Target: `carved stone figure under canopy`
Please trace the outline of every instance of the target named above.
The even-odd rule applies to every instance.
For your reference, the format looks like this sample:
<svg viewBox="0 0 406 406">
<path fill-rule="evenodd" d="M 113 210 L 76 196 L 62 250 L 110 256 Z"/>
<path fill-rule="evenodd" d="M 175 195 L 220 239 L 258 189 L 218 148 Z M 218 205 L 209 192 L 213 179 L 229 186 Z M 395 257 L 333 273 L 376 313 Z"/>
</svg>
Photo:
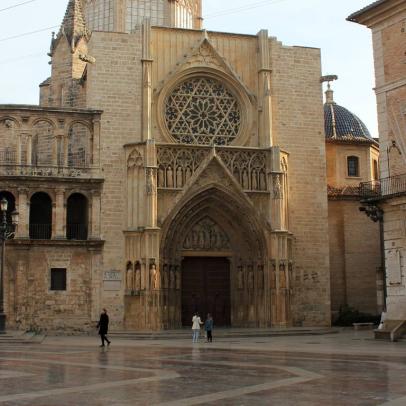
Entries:
<svg viewBox="0 0 406 406">
<path fill-rule="evenodd" d="M 265 289 L 264 288 L 264 266 L 262 265 L 258 265 L 258 288 L 261 290 Z"/>
<path fill-rule="evenodd" d="M 240 289 L 240 290 L 244 289 L 244 272 L 243 267 L 244 266 L 240 265 L 238 267 L 238 275 L 237 273 L 238 279 L 238 289 Z"/>
<path fill-rule="evenodd" d="M 150 266 L 150 287 L 153 291 L 154 290 L 158 289 L 158 273 L 157 268 L 155 263 L 152 263 Z"/>
<path fill-rule="evenodd" d="M 135 285 L 134 287 L 136 291 L 140 291 L 141 289 L 141 265 L 138 261 L 135 265 Z"/>
<path fill-rule="evenodd" d="M 162 274 L 163 280 L 163 287 L 164 289 L 168 289 L 169 287 L 169 275 L 168 266 L 169 265 L 165 264 L 163 266 L 163 276 Z"/>
<path fill-rule="evenodd" d="M 133 266 L 132 262 L 129 261 L 127 264 L 126 269 L 126 289 L 129 290 L 133 290 L 134 286 L 134 273 Z"/>
<path fill-rule="evenodd" d="M 254 276 L 253 265 L 248 265 L 248 288 L 249 290 L 253 290 L 255 286 L 255 281 Z"/>
<path fill-rule="evenodd" d="M 174 266 L 172 266 L 171 264 L 169 273 L 170 281 L 170 289 L 175 289 L 176 287 L 176 282 L 175 278 L 176 278 Z"/>
</svg>

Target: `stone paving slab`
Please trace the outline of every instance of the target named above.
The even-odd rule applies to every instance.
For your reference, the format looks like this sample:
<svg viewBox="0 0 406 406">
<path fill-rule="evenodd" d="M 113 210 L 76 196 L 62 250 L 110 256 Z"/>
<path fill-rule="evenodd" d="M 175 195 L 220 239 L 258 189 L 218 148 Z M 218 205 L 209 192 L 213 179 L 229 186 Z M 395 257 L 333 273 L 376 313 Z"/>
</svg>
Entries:
<svg viewBox="0 0 406 406">
<path fill-rule="evenodd" d="M 380 405 L 395 406 L 406 405 L 406 346 L 401 343 L 385 343 L 373 341 L 369 332 L 355 333 L 344 332 L 330 336 L 310 337 L 285 337 L 253 339 L 242 339 L 235 342 L 223 340 L 210 344 L 202 342 L 193 345 L 189 340 L 135 341 L 115 340 L 110 347 L 100 348 L 95 337 L 47 337 L 41 345 L 0 345 L 0 405 L 60 406 L 79 405 L 147 405 L 170 406 L 195 405 L 321 405 L 325 406 Z"/>
</svg>

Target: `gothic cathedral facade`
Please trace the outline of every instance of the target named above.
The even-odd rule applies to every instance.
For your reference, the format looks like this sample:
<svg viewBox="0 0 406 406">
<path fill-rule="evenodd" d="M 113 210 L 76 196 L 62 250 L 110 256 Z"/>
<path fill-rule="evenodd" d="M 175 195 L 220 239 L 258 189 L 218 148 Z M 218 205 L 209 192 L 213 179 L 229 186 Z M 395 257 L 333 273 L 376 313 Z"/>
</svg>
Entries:
<svg viewBox="0 0 406 406">
<path fill-rule="evenodd" d="M 40 85 L 40 106 L 0 106 L 0 134 L 10 141 L 11 149 L 2 151 L 2 185 L 22 217 L 15 238 L 8 246 L 7 272 L 5 276 L 6 308 L 9 325 L 27 328 L 84 330 L 92 325 L 102 307 L 107 307 L 116 328 L 132 330 L 160 330 L 189 325 L 193 312 L 212 313 L 217 325 L 240 327 L 326 326 L 330 324 L 330 285 L 326 164 L 320 54 L 318 49 L 285 46 L 262 29 L 256 36 L 203 31 L 200 0 L 70 0 L 62 25 L 51 46 L 52 76 Z"/>
</svg>

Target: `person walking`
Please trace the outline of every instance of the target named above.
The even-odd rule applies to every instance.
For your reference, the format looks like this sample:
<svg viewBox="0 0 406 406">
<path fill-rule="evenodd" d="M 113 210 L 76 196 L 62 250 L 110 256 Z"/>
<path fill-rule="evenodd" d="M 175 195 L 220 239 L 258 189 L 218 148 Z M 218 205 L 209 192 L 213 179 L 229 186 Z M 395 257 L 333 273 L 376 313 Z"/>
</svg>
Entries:
<svg viewBox="0 0 406 406">
<path fill-rule="evenodd" d="M 210 313 L 209 313 L 205 322 L 204 326 L 207 338 L 207 341 L 205 342 L 208 342 L 212 343 L 212 333 L 214 322 L 212 317 Z"/>
<path fill-rule="evenodd" d="M 107 310 L 104 308 L 100 316 L 100 319 L 97 325 L 97 328 L 99 328 L 99 336 L 100 334 L 102 344 L 99 346 L 104 348 L 106 340 L 108 346 L 112 343 L 111 342 L 106 336 L 108 332 L 109 318 L 107 314 Z"/>
<path fill-rule="evenodd" d="M 193 339 L 193 343 L 194 343 L 198 342 L 200 333 L 200 328 L 203 323 L 198 313 L 196 312 L 193 317 L 192 320 L 192 327 Z"/>
</svg>

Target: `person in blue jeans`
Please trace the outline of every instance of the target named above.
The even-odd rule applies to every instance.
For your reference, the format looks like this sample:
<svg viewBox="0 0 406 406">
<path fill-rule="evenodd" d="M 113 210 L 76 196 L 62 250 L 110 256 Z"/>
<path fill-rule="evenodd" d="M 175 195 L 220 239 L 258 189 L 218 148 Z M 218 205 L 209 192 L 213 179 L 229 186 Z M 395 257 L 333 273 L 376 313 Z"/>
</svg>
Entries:
<svg viewBox="0 0 406 406">
<path fill-rule="evenodd" d="M 198 342 L 200 333 L 200 328 L 203 323 L 198 313 L 196 312 L 193 317 L 192 320 L 192 327 L 193 339 L 193 343 L 194 343 Z"/>
<path fill-rule="evenodd" d="M 212 317 L 210 313 L 209 313 L 205 322 L 204 326 L 207 337 L 207 342 L 212 342 L 212 333 L 214 322 Z"/>
</svg>

